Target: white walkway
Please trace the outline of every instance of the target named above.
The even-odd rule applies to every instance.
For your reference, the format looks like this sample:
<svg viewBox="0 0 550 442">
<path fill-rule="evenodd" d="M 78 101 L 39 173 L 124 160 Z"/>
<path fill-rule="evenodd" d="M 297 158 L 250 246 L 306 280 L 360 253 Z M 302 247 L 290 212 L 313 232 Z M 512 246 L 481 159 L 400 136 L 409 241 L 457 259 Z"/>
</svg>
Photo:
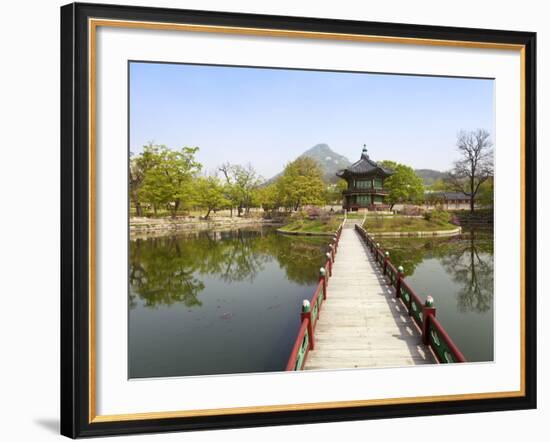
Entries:
<svg viewBox="0 0 550 442">
<path fill-rule="evenodd" d="M 368 367 L 401 366 L 428 363 L 435 363 L 432 353 L 421 341 L 421 335 L 401 302 L 396 298 L 394 289 L 386 283 L 382 274 L 354 227 L 354 223 L 350 220 L 343 229 L 333 269 L 333 275 L 329 282 L 326 300 L 323 304 L 314 334 L 315 349 L 309 352 L 305 366 L 305 370 Z"/>
</svg>

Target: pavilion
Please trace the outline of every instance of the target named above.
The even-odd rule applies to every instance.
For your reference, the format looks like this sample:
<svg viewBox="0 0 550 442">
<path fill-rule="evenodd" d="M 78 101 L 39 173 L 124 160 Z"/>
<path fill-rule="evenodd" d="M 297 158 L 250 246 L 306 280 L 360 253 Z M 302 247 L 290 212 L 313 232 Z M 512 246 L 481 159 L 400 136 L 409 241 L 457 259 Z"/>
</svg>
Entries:
<svg viewBox="0 0 550 442">
<path fill-rule="evenodd" d="M 360 209 L 375 210 L 386 210 L 390 206 L 384 201 L 390 192 L 384 188 L 384 181 L 394 173 L 392 170 L 384 168 L 380 166 L 368 156 L 366 145 L 364 145 L 360 159 L 345 169 L 336 173 L 337 176 L 347 181 L 347 187 L 343 192 L 343 209 L 350 211 L 356 211 Z"/>
</svg>

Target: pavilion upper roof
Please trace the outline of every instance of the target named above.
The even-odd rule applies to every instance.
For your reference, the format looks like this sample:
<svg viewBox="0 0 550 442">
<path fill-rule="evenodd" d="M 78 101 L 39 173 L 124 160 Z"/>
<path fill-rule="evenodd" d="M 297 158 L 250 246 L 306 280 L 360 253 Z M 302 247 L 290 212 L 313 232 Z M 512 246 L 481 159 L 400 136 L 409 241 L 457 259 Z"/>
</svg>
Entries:
<svg viewBox="0 0 550 442">
<path fill-rule="evenodd" d="M 364 147 L 361 156 L 360 160 L 359 160 L 346 168 L 337 172 L 336 175 L 344 179 L 347 176 L 377 176 L 386 177 L 392 175 L 395 171 L 380 166 L 368 156 L 366 147 Z"/>
</svg>

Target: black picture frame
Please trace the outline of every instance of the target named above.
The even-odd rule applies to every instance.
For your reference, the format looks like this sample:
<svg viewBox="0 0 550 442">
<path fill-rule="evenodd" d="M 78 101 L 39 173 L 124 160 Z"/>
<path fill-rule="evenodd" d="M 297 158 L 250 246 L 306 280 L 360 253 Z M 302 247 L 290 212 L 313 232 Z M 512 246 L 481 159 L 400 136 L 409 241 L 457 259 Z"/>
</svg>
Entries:
<svg viewBox="0 0 550 442">
<path fill-rule="evenodd" d="M 433 415 L 536 408 L 536 141 L 536 33 L 524 32 L 340 20 L 141 7 L 74 3 L 61 7 L 61 434 L 73 438 L 80 437 L 190 430 L 213 429 Z M 89 295 L 90 244 L 88 234 L 90 223 L 89 153 L 87 148 L 89 136 L 88 19 L 93 18 L 170 23 L 180 23 L 262 29 L 274 29 L 323 33 L 337 33 L 451 41 L 522 45 L 524 49 L 524 209 L 524 293 L 524 396 L 485 398 L 479 399 L 315 409 L 190 417 L 174 417 L 96 422 L 90 421 L 89 366 L 90 318 Z"/>
</svg>

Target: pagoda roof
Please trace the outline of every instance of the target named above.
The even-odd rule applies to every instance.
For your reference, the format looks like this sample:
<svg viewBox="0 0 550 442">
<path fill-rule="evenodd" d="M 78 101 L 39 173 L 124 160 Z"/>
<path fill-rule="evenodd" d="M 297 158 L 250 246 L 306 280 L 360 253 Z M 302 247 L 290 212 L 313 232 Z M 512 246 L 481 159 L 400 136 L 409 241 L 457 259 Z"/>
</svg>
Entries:
<svg viewBox="0 0 550 442">
<path fill-rule="evenodd" d="M 336 175 L 342 178 L 349 176 L 367 175 L 372 176 L 381 176 L 386 177 L 392 175 L 395 171 L 380 166 L 368 156 L 366 146 L 362 152 L 361 159 L 344 169 L 337 172 Z"/>
</svg>

